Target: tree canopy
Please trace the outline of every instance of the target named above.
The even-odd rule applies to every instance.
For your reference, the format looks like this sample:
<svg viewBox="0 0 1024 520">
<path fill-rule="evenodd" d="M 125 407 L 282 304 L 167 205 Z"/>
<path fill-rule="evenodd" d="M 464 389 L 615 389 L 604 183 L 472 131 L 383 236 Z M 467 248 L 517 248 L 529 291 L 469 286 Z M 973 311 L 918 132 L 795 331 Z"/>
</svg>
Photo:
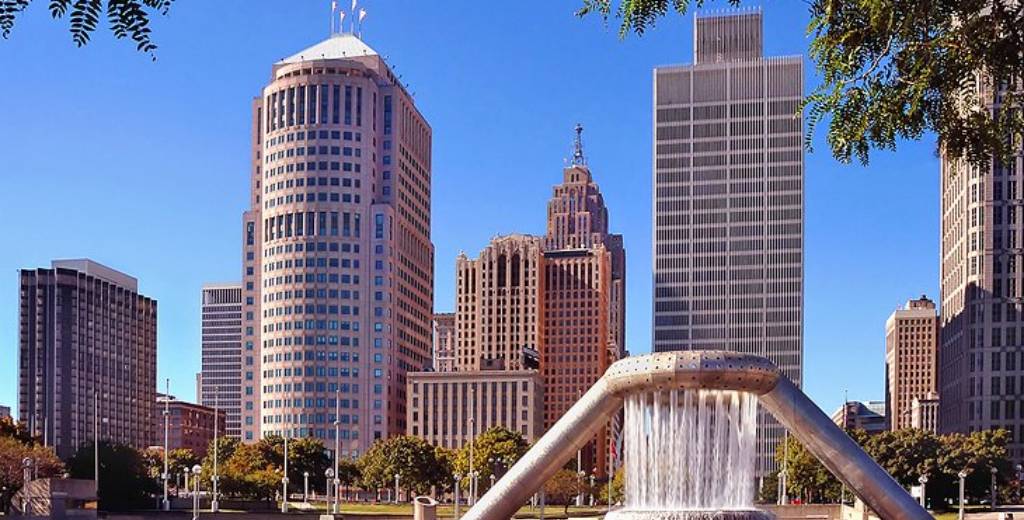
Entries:
<svg viewBox="0 0 1024 520">
<path fill-rule="evenodd" d="M 64 466 L 52 449 L 30 441 L 26 443 L 20 435 L 14 435 L 9 432 L 0 432 L 0 511 L 5 511 L 12 497 L 23 486 L 23 460 L 28 458 L 33 460 L 35 474 L 42 478 L 59 476 L 64 471 Z"/>
<path fill-rule="evenodd" d="M 435 448 L 421 438 L 404 435 L 376 441 L 358 462 L 364 488 L 370 489 L 388 489 L 394 485 L 395 474 L 399 475 L 399 488 L 417 493 L 427 492 L 431 486 L 442 482 L 448 478 L 447 470 L 437 459 Z"/>
<path fill-rule="evenodd" d="M 486 491 L 490 486 L 490 477 L 493 473 L 498 478 L 527 451 L 529 445 L 523 436 L 519 433 L 500 426 L 495 426 L 485 431 L 473 440 L 473 469 L 480 472 L 478 484 L 480 492 Z M 463 475 L 467 475 L 470 467 L 469 460 L 470 450 L 468 444 L 456 453 L 454 463 L 454 470 Z"/>
<path fill-rule="evenodd" d="M 126 445 L 101 441 L 99 445 L 99 484 L 98 495 L 100 508 L 109 511 L 118 511 L 153 505 L 149 498 L 159 490 L 157 482 L 150 473 L 150 467 L 143 452 Z M 81 446 L 68 462 L 68 469 L 72 478 L 94 479 L 94 448 L 92 442 Z"/>
<path fill-rule="evenodd" d="M 991 110 L 979 109 L 991 98 L 978 92 L 990 92 L 1015 78 L 1018 86 L 1000 94 L 1004 106 L 1016 106 L 1024 73 L 1024 3 L 1011 0 L 938 0 L 923 2 L 915 0 L 808 0 L 811 20 L 807 31 L 812 38 L 809 53 L 822 82 L 806 99 L 809 122 L 804 144 L 809 148 L 817 123 L 828 123 L 827 141 L 834 156 L 843 163 L 856 159 L 866 165 L 871 149 L 894 149 L 900 139 L 919 139 L 928 131 L 936 132 L 939 147 L 950 157 L 965 158 L 980 165 L 995 157 L 1008 157 L 1020 149 L 1024 123 L 1021 109 Z M 577 14 L 619 18 L 619 37 L 634 33 L 641 36 L 671 12 L 681 14 L 704 5 L 705 0 L 583 0 Z M 729 0 L 730 4 L 739 5 L 741 0 Z"/>
<path fill-rule="evenodd" d="M 157 46 L 151 39 L 150 19 L 153 14 L 167 15 L 174 0 L 49 0 L 48 5 L 49 12 L 54 19 L 62 19 L 67 16 L 70 24 L 69 28 L 73 42 L 80 47 L 88 43 L 92 34 L 97 28 L 101 19 L 105 17 L 110 30 L 117 39 L 128 38 L 135 42 L 137 50 L 150 54 L 154 60 Z M 17 16 L 31 4 L 33 0 L 1 0 L 0 5 L 0 36 L 6 39 L 11 36 Z"/>
<path fill-rule="evenodd" d="M 926 489 L 929 502 L 934 507 L 941 507 L 958 493 L 958 472 L 965 469 L 969 474 L 965 483 L 966 494 L 972 498 L 984 498 L 990 492 L 990 468 L 997 468 L 997 482 L 1004 484 L 1014 477 L 1006 448 L 1010 436 L 1006 430 L 987 430 L 964 434 L 941 435 L 915 428 L 882 432 L 869 437 L 859 430 L 851 432 L 851 436 L 903 487 L 917 486 L 919 477 L 926 474 L 929 479 Z M 787 443 L 780 444 L 776 453 L 776 460 L 781 468 L 785 459 L 788 470 L 788 491 L 791 496 L 798 496 L 807 502 L 835 502 L 839 499 L 841 483 L 794 438 L 790 437 Z M 776 478 L 773 474 L 762 489 L 761 497 L 774 499 Z"/>
</svg>

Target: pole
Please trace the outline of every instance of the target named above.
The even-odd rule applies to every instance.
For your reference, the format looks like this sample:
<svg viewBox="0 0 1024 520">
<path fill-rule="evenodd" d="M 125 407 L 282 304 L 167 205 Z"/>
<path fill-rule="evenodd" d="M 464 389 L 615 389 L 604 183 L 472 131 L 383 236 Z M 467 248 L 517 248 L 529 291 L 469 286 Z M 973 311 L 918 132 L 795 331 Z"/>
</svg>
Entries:
<svg viewBox="0 0 1024 520">
<path fill-rule="evenodd" d="M 399 490 L 400 474 L 396 473 L 394 481 L 395 481 L 394 496 L 394 503 L 397 504 L 399 503 Z"/>
<path fill-rule="evenodd" d="M 333 513 L 340 513 L 339 504 L 339 496 L 338 482 L 340 478 L 339 468 L 340 446 L 340 388 L 336 390 L 336 415 L 334 423 L 335 427 L 335 439 L 334 462 L 334 475 L 335 491 Z"/>
<path fill-rule="evenodd" d="M 921 493 L 920 500 L 920 504 L 922 508 L 926 508 L 926 485 L 928 481 L 928 477 L 925 475 L 919 476 L 919 483 L 921 484 L 920 493 Z"/>
<path fill-rule="evenodd" d="M 458 473 L 454 473 L 454 519 L 457 520 L 461 517 L 460 510 L 460 487 L 461 475 Z"/>
<path fill-rule="evenodd" d="M 958 520 L 964 520 L 964 494 L 965 478 L 968 474 L 964 471 L 960 471 L 958 474 L 959 480 L 959 501 L 958 516 Z"/>
<path fill-rule="evenodd" d="M 163 412 L 164 418 L 164 465 L 162 477 L 163 479 L 163 499 L 162 506 L 164 511 L 169 511 L 170 507 L 168 494 L 169 480 L 169 389 L 169 378 L 167 378 L 165 384 L 165 408 Z"/>
<path fill-rule="evenodd" d="M 98 396 L 98 392 L 94 391 L 94 483 L 95 493 L 97 496 L 97 508 L 99 501 L 99 417 Z"/>
<path fill-rule="evenodd" d="M 304 471 L 303 475 L 304 479 L 303 504 L 308 504 L 309 475 L 308 471 Z"/>
<path fill-rule="evenodd" d="M 283 491 L 281 509 L 282 513 L 288 513 L 288 436 L 285 434 L 284 441 L 284 457 L 282 485 L 283 485 Z"/>
<path fill-rule="evenodd" d="M 473 476 L 474 472 L 474 455 L 475 433 L 475 417 L 470 417 L 469 421 L 470 425 L 469 458 L 470 495 L 469 504 L 471 505 L 475 504 L 476 493 L 475 484 L 475 480 Z M 475 413 L 475 401 L 476 392 L 474 386 L 473 391 L 473 404 L 472 413 Z"/>
<path fill-rule="evenodd" d="M 194 484 L 193 503 L 193 520 L 198 520 L 199 516 L 200 496 L 200 474 L 202 470 L 201 466 L 197 464 L 192 467 Z"/>
<path fill-rule="evenodd" d="M 213 442 L 214 446 L 213 461 L 213 476 L 212 489 L 211 512 L 219 512 L 219 484 L 218 461 L 218 454 L 219 450 L 218 443 L 219 415 L 219 386 L 214 388 L 215 391 L 214 396 L 214 431 Z"/>
</svg>

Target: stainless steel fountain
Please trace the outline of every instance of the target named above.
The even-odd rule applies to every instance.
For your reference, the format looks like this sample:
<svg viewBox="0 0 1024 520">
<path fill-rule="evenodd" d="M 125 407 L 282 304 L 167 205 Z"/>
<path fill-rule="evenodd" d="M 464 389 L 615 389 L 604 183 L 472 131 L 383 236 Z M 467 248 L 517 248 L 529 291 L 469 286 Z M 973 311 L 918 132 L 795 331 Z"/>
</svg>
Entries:
<svg viewBox="0 0 1024 520">
<path fill-rule="evenodd" d="M 775 416 L 799 441 L 882 518 L 894 520 L 931 520 L 931 516 L 771 363 L 759 356 L 719 351 L 679 351 L 627 358 L 614 363 L 600 380 L 468 511 L 463 520 L 507 520 L 605 424 L 610 415 L 626 406 L 627 439 L 624 451 L 627 479 L 627 505 L 607 516 L 611 520 L 752 520 L 772 517 L 753 508 L 753 429 L 756 422 L 756 401 Z"/>
</svg>

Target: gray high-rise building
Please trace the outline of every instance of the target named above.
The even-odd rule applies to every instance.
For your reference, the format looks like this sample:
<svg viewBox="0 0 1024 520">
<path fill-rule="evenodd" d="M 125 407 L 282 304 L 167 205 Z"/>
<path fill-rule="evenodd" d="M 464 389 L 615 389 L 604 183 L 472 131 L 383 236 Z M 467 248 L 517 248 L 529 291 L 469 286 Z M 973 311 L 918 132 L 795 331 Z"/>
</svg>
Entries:
<svg viewBox="0 0 1024 520">
<path fill-rule="evenodd" d="M 153 444 L 152 416 L 156 387 L 156 346 L 157 302 L 138 293 L 137 279 L 89 260 L 55 260 L 50 268 L 20 270 L 19 371 L 19 416 L 32 435 L 37 435 L 62 458 L 70 457 L 78 448 L 96 439 L 125 444 L 141 449 Z"/>
<path fill-rule="evenodd" d="M 660 67 L 654 70 L 654 297 L 653 350 L 730 350 L 769 357 L 797 386 L 802 382 L 803 260 L 803 163 L 801 102 L 803 90 L 802 57 L 764 57 L 762 15 L 759 11 L 695 18 L 695 62 L 691 65 Z M 762 417 L 759 439 L 760 474 L 773 468 L 774 449 L 784 430 L 770 417 Z"/>
<path fill-rule="evenodd" d="M 254 355 L 250 353 L 243 359 L 241 346 L 242 326 L 242 291 L 240 282 L 221 284 L 205 284 L 202 288 L 201 306 L 202 320 L 202 371 L 198 378 L 198 389 L 197 402 L 209 408 L 217 407 L 226 413 L 226 423 L 220 433 L 241 439 L 241 383 L 243 363 L 250 367 L 255 365 Z"/>
<path fill-rule="evenodd" d="M 1024 388 L 1024 287 L 1021 245 L 1024 241 L 1024 220 L 1021 207 L 1024 159 L 1019 152 L 1008 160 L 993 160 L 982 166 L 941 153 L 941 297 L 938 381 L 939 385 L 938 426 L 940 433 L 967 432 L 1000 428 L 1010 431 L 1008 454 L 1016 462 L 1024 462 L 1024 404 L 1019 400 Z M 1005 91 L 994 90 L 992 81 L 986 78 L 977 88 L 975 102 L 991 113 L 1004 109 Z"/>
</svg>

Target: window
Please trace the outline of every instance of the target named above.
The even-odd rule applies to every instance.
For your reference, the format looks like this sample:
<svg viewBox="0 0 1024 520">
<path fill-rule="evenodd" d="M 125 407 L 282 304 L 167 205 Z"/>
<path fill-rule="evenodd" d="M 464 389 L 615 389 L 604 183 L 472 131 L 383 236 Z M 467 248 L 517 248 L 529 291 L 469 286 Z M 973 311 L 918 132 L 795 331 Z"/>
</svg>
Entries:
<svg viewBox="0 0 1024 520">
<path fill-rule="evenodd" d="M 339 124 L 340 114 L 340 85 L 332 85 L 332 107 L 333 111 L 332 118 L 332 124 Z"/>
</svg>

